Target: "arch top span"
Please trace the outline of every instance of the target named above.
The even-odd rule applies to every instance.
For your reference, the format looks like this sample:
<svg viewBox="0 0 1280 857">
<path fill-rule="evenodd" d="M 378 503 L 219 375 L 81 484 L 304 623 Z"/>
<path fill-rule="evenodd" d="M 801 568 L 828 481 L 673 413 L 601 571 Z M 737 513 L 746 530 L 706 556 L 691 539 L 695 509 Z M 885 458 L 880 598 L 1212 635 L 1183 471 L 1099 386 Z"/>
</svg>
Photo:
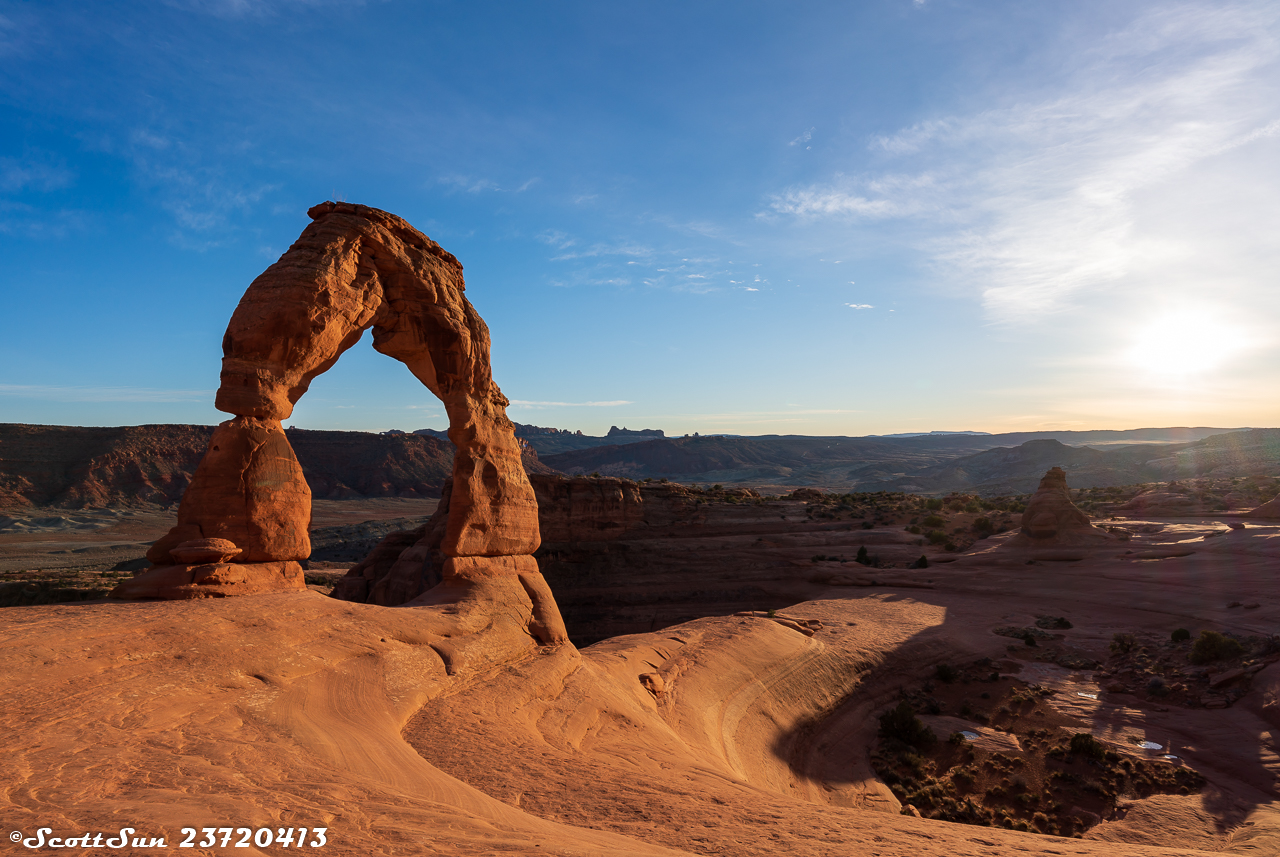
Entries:
<svg viewBox="0 0 1280 857">
<path fill-rule="evenodd" d="M 402 362 L 446 404 L 460 396 L 476 399 L 502 397 L 491 379 L 488 327 L 465 298 L 462 265 L 449 253 L 396 215 L 361 205 L 327 202 L 308 210 L 313 221 L 281 258 L 252 282 L 233 314 L 223 341 L 224 359 L 216 407 L 231 414 L 285 420 L 314 377 L 332 367 L 340 355 L 372 327 L 375 349 Z"/>
<path fill-rule="evenodd" d="M 447 557 L 440 586 L 423 596 L 427 602 L 494 587 L 489 578 L 520 578 L 519 592 L 551 597 L 532 557 L 539 545 L 537 506 L 505 408 L 509 403 L 491 377 L 489 329 L 464 294 L 463 268 L 456 258 L 398 216 L 368 206 L 327 201 L 307 211 L 312 220 L 285 254 L 252 282 L 233 313 L 224 337 L 222 371 L 215 407 L 234 416 L 220 425 L 181 502 L 177 526 L 147 553 L 159 572 L 198 555 L 231 565 L 295 564 L 309 555 L 310 494 L 281 426 L 314 378 L 327 370 L 371 328 L 375 350 L 401 361 L 445 406 L 455 453 L 448 522 L 441 549 Z M 199 581 L 164 589 L 117 588 L 116 597 L 197 597 L 201 594 L 238 594 L 234 585 L 201 592 Z M 537 606 L 539 628 L 546 628 L 551 610 L 551 637 L 565 638 L 553 600 Z M 267 588 L 299 588 L 301 575 L 287 584 Z M 215 542 L 199 554 L 195 542 Z"/>
</svg>

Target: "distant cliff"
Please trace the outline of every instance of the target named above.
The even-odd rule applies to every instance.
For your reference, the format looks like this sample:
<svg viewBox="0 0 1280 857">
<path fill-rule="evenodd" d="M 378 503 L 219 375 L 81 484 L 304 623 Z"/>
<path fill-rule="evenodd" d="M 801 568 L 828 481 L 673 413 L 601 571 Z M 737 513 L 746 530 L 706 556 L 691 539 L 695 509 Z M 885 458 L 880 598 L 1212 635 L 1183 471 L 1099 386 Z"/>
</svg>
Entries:
<svg viewBox="0 0 1280 857">
<path fill-rule="evenodd" d="M 0 506 L 46 505 L 70 508 L 177 503 L 207 447 L 212 426 L 158 425 L 115 427 L 85 427 L 0 424 Z M 348 499 L 366 497 L 437 497 L 451 470 L 454 450 L 450 443 L 431 437 L 408 434 L 383 435 L 370 433 L 290 429 L 287 433 L 315 499 Z M 553 472 L 530 451 L 525 457 L 526 469 L 535 473 Z"/>
</svg>

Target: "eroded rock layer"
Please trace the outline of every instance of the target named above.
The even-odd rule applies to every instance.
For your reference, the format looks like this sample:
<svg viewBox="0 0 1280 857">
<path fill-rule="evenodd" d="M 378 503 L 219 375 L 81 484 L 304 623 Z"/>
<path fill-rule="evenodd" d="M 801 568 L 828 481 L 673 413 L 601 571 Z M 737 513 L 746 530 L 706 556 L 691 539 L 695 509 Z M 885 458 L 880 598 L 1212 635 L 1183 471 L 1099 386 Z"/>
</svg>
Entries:
<svg viewBox="0 0 1280 857">
<path fill-rule="evenodd" d="M 1089 516 L 1073 503 L 1067 483 L 1065 470 L 1053 466 L 1044 476 L 1023 514 L 1020 533 L 1005 544 L 1005 548 L 1084 547 L 1106 543 L 1113 539 L 1106 532 L 1092 525 Z"/>
<path fill-rule="evenodd" d="M 310 209 L 311 222 L 291 248 L 249 286 L 232 316 L 223 341 L 224 357 L 216 407 L 236 417 L 220 425 L 184 496 L 177 526 L 147 553 L 158 568 L 116 588 L 115 597 L 188 598 L 190 585 L 155 586 L 156 579 L 186 579 L 164 568 L 181 562 L 171 551 L 185 544 L 215 538 L 232 542 L 241 551 L 236 561 L 259 564 L 304 559 L 309 553 L 310 492 L 281 426 L 314 377 L 328 370 L 370 328 L 375 349 L 404 363 L 444 404 L 450 420 L 449 436 L 456 448 L 448 509 L 438 549 L 452 561 L 442 562 L 440 582 L 453 597 L 464 598 L 481 589 L 496 591 L 491 577 L 521 581 L 511 592 L 529 603 L 542 640 L 563 641 L 554 602 L 531 557 L 540 545 L 536 502 L 505 407 L 509 403 L 491 377 L 488 328 L 465 297 L 461 263 L 399 217 L 366 206 L 328 202 Z M 237 594 L 229 583 L 218 594 Z"/>
</svg>

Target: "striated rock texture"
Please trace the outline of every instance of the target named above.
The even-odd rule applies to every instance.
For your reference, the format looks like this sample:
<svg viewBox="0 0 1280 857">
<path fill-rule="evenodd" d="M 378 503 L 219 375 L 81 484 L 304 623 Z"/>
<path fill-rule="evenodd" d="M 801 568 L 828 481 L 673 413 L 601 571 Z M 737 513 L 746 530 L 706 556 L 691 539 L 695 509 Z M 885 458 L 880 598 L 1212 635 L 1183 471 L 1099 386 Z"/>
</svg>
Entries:
<svg viewBox="0 0 1280 857">
<path fill-rule="evenodd" d="M 0 423 L 0 508 L 34 505 L 65 508 L 136 507 L 178 504 L 207 450 L 216 426 L 154 425 L 112 427 L 44 426 Z M 437 498 L 452 466 L 453 448 L 446 440 L 417 435 L 383 435 L 366 432 L 289 429 L 285 432 L 315 499 L 341 500 L 368 497 Z M 526 466 L 531 472 L 551 470 L 526 455 Z"/>
<path fill-rule="evenodd" d="M 1021 532 L 1005 545 L 1013 548 L 1084 546 L 1105 543 L 1113 539 L 1106 532 L 1093 526 L 1088 515 L 1072 502 L 1064 471 L 1059 467 L 1052 467 L 1044 476 L 1023 514 Z"/>
<path fill-rule="evenodd" d="M 300 561 L 310 556 L 309 527 L 312 495 L 291 447 L 278 421 L 239 417 L 218 426 L 179 506 L 177 526 L 148 549 L 147 558 L 156 565 L 178 562 L 169 552 L 179 544 L 196 538 L 227 540 L 241 550 L 238 559 L 245 562 Z"/>
<path fill-rule="evenodd" d="M 540 544 L 536 502 L 505 407 L 508 403 L 491 377 L 488 328 L 465 297 L 461 263 L 399 217 L 366 206 L 328 202 L 309 210 L 312 222 L 288 251 L 250 285 L 233 314 L 223 340 L 224 359 L 215 407 L 236 417 L 218 427 L 181 503 L 178 525 L 147 552 L 156 569 L 116 588 L 115 597 L 190 597 L 184 590 L 146 587 L 176 561 L 170 550 L 183 543 L 208 538 L 226 539 L 242 550 L 239 561 L 259 565 L 304 559 L 309 553 L 310 492 L 281 426 L 314 377 L 329 369 L 371 327 L 375 349 L 400 361 L 442 401 L 450 418 L 449 437 L 456 449 L 440 550 L 447 560 L 440 564 L 440 590 L 430 603 L 463 600 L 478 592 L 529 614 L 544 643 L 566 640 L 554 602 L 531 556 Z M 233 581 L 217 594 L 235 594 Z"/>
</svg>

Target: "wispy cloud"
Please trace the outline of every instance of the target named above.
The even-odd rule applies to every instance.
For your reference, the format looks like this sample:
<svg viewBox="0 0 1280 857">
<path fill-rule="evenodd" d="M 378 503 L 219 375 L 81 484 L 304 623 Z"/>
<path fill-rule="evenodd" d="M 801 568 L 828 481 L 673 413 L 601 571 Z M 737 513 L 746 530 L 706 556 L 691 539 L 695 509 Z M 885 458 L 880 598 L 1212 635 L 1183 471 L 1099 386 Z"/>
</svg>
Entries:
<svg viewBox="0 0 1280 857">
<path fill-rule="evenodd" d="M 0 158 L 0 192 L 17 192 L 26 190 L 49 191 L 60 189 L 71 185 L 74 179 L 74 174 L 64 167 L 32 159 L 7 158 Z"/>
<path fill-rule="evenodd" d="M 845 305 L 849 307 L 857 310 L 866 309 L 874 309 L 874 305 L 864 304 L 846 303 Z"/>
<path fill-rule="evenodd" d="M 463 192 L 475 194 L 485 192 L 508 193 L 522 193 L 533 187 L 542 180 L 538 177 L 531 177 L 515 187 L 505 187 L 492 179 L 484 178 L 475 178 L 463 175 L 453 174 L 438 178 L 437 183 Z"/>
<path fill-rule="evenodd" d="M 214 390 L 166 390 L 146 388 L 0 384 L 0 396 L 38 399 L 72 403 L 85 402 L 166 402 L 213 401 Z"/>
<path fill-rule="evenodd" d="M 626 400 L 575 402 L 543 401 L 511 400 L 509 405 L 530 408 L 563 407 L 613 407 L 634 404 L 634 402 Z"/>
<path fill-rule="evenodd" d="M 1280 138 L 1280 8 L 1272 3 L 1158 5 L 1123 29 L 1097 40 L 1080 54 L 1083 63 L 1061 87 L 1068 95 L 1005 98 L 1016 105 L 969 115 L 933 119 L 870 141 L 872 151 L 904 162 L 896 172 L 835 178 L 825 183 L 786 189 L 771 199 L 766 217 L 857 220 L 908 218 L 931 225 L 931 236 L 919 245 L 946 278 L 978 290 L 992 319 L 1006 323 L 1040 316 L 1077 305 L 1116 283 L 1163 298 L 1214 280 L 1257 280 L 1277 258 L 1271 233 L 1252 224 L 1273 221 L 1280 183 L 1274 140 Z M 1188 259 L 1217 258 L 1217 271 L 1186 265 Z"/>
<path fill-rule="evenodd" d="M 941 203 L 932 197 L 942 191 L 935 176 L 925 173 L 917 175 L 888 175 L 856 178 L 839 176 L 831 183 L 791 188 L 773 197 L 770 203 L 771 212 L 762 212 L 759 216 L 768 217 L 772 214 L 794 215 L 803 218 L 842 216 L 870 219 L 879 219 L 912 216 L 935 210 Z"/>
<path fill-rule="evenodd" d="M 790 146 L 796 146 L 809 143 L 811 140 L 815 129 L 811 127 L 801 135 L 792 140 L 787 144 Z M 811 147 L 806 145 L 806 149 Z"/>
<path fill-rule="evenodd" d="M 578 251 L 564 253 L 553 258 L 552 261 L 560 261 L 608 256 L 615 256 L 630 257 L 639 259 L 652 257 L 656 254 L 653 249 L 641 244 L 629 242 L 598 243 Z M 564 248 L 572 247 L 575 242 L 570 241 Z"/>
<path fill-rule="evenodd" d="M 326 6 L 363 6 L 366 0 L 165 0 L 166 4 L 190 11 L 222 18 L 264 18 L 293 12 L 309 7 L 322 8 Z"/>
</svg>

